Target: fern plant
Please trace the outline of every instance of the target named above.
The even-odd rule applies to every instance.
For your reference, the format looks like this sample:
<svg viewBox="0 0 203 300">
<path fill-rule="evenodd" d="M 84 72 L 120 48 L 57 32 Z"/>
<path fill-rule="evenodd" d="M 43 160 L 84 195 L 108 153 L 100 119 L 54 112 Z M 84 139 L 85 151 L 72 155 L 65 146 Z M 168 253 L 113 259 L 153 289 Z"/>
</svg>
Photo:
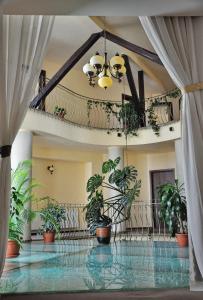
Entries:
<svg viewBox="0 0 203 300">
<path fill-rule="evenodd" d="M 134 166 L 127 166 L 122 169 L 117 168 L 120 161 L 120 157 L 118 157 L 114 160 L 110 159 L 102 164 L 102 175 L 96 174 L 89 179 L 87 183 L 87 191 L 89 194 L 88 199 L 88 203 L 85 207 L 86 215 L 85 215 L 89 230 L 94 235 L 97 227 L 110 226 L 113 224 L 118 224 L 123 222 L 129 219 L 132 204 L 136 197 L 138 197 L 140 192 L 141 182 L 140 180 L 137 180 L 137 171 Z M 108 189 L 115 191 L 115 195 L 104 199 L 104 190 L 110 190 Z"/>
<path fill-rule="evenodd" d="M 60 231 L 62 222 L 66 220 L 66 215 L 65 208 L 61 207 L 55 200 L 47 196 L 47 197 L 40 199 L 44 201 L 45 200 L 47 201 L 47 205 L 44 207 L 39 211 L 39 215 L 43 223 L 40 231 L 41 233 L 48 232 L 53 232 L 57 233 L 58 237 L 60 237 Z"/>
</svg>

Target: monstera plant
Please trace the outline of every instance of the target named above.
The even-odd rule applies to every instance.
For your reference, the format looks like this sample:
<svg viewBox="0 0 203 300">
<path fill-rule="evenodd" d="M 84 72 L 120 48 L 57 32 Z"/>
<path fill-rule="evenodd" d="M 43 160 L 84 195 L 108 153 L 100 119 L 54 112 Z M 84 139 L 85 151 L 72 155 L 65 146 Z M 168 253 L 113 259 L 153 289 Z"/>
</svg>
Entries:
<svg viewBox="0 0 203 300">
<path fill-rule="evenodd" d="M 110 159 L 102 164 L 102 175 L 96 174 L 89 179 L 87 183 L 87 191 L 89 194 L 88 199 L 88 203 L 85 208 L 86 210 L 86 219 L 89 229 L 92 234 L 96 233 L 98 241 L 102 243 L 109 243 L 110 239 L 111 225 L 121 223 L 129 219 L 132 204 L 135 198 L 139 196 L 141 184 L 141 180 L 137 180 L 137 171 L 134 166 L 127 166 L 122 169 L 118 168 L 120 157 L 113 160 Z M 114 194 L 110 197 L 104 197 L 105 190 L 112 190 Z"/>
<path fill-rule="evenodd" d="M 187 225 L 187 214 L 186 199 L 183 184 L 179 184 L 178 179 L 173 183 L 167 183 L 158 187 L 158 193 L 160 201 L 160 215 L 161 219 L 165 222 L 172 237 L 176 235 L 179 246 L 186 246 L 188 242 Z"/>
</svg>

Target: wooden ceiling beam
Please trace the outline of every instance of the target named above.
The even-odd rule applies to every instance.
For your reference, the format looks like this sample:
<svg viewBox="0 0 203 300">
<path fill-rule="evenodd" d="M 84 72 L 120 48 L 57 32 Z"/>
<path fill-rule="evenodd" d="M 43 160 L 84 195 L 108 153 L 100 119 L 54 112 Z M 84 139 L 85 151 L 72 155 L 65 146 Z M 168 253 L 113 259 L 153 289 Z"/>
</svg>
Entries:
<svg viewBox="0 0 203 300">
<path fill-rule="evenodd" d="M 157 54 L 154 53 L 148 50 L 138 46 L 115 35 L 108 31 L 103 31 L 96 33 L 92 34 L 88 40 L 77 50 L 73 54 L 58 71 L 41 91 L 33 100 L 30 106 L 34 108 L 38 107 L 43 100 L 55 87 L 64 77 L 75 65 L 83 56 L 95 43 L 99 38 L 105 35 L 107 39 L 137 54 L 141 55 L 141 56 L 159 64 L 162 64 Z M 131 91 L 136 102 L 138 98 L 136 89 L 132 75 L 132 72 L 128 70 L 130 74 L 128 78 Z"/>
<path fill-rule="evenodd" d="M 119 45 L 124 48 L 129 50 L 147 59 L 151 60 L 151 61 L 160 65 L 163 65 L 158 55 L 157 54 L 130 42 L 106 30 L 102 32 L 102 36 L 106 35 L 106 39 L 110 40 L 110 41 Z"/>
<path fill-rule="evenodd" d="M 126 74 L 128 82 L 132 96 L 132 97 L 136 103 L 139 101 L 137 92 L 136 87 L 133 76 L 129 61 L 128 56 L 126 55 L 122 55 L 123 59 L 124 58 L 126 70 Z"/>
<path fill-rule="evenodd" d="M 164 80 L 163 81 L 160 75 L 159 77 L 159 73 L 155 72 L 149 64 L 147 64 L 147 62 L 144 58 L 137 54 L 131 51 L 126 49 L 125 53 L 126 53 L 131 60 L 144 71 L 145 74 L 149 76 L 149 78 L 156 82 L 161 88 L 165 90 L 166 88 Z M 89 18 L 100 28 L 104 30 L 105 29 L 112 33 L 114 33 L 113 29 L 109 24 L 105 24 L 105 26 L 104 27 L 104 23 L 101 17 L 97 16 L 90 16 Z"/>
<path fill-rule="evenodd" d="M 33 100 L 30 105 L 32 108 L 36 108 L 39 106 L 41 102 L 55 87 L 64 77 L 75 65 L 83 56 L 95 43 L 101 36 L 103 34 L 100 32 L 91 35 L 87 41 L 78 49 L 73 53 L 73 54 L 64 64 L 58 71 L 49 81 L 45 87 L 41 90 L 41 93 L 36 96 Z"/>
</svg>

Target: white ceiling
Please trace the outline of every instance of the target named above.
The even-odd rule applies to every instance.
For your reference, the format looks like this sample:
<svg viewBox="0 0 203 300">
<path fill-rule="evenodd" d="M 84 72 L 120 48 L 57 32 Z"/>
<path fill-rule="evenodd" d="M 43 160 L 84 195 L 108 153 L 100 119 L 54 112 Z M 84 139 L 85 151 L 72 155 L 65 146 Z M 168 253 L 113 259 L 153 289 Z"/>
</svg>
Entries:
<svg viewBox="0 0 203 300">
<path fill-rule="evenodd" d="M 100 1 L 90 0 L 0 0 L 3 12 L 9 14 L 29 14 L 74 15 L 82 15 L 101 16 L 106 15 L 110 16 L 115 15 L 119 16 L 146 15 L 203 15 L 203 0 L 115 0 L 104 0 Z"/>
</svg>

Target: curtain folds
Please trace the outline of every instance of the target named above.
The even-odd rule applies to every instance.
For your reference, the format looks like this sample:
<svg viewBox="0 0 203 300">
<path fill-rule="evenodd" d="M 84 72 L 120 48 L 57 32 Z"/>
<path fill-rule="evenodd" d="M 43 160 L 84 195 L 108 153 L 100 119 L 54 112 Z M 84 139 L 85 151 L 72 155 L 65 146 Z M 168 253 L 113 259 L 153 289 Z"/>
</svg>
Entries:
<svg viewBox="0 0 203 300">
<path fill-rule="evenodd" d="M 194 283 L 200 283 L 199 289 L 203 290 L 202 280 L 203 276 L 203 258 L 202 254 L 203 250 L 203 91 L 196 91 L 183 95 L 182 120 L 182 135 L 184 184 L 187 199 L 188 215 L 188 220 L 190 239 L 190 256 L 191 278 L 191 287 L 194 287 Z M 190 84 L 203 81 L 203 63 L 199 54 L 198 55 L 199 37 L 195 30 L 201 31 L 198 26 L 203 26 L 203 22 L 199 22 L 197 18 L 193 17 L 140 17 L 140 20 L 147 35 L 152 45 L 162 61 L 166 69 L 176 85 L 181 89 Z M 197 26 L 197 22 L 200 24 Z"/>
<path fill-rule="evenodd" d="M 7 16 L 0 14 L 0 103 L 0 147 L 6 145 L 12 145 L 13 142 L 23 120 L 30 102 L 32 100 L 43 60 L 54 22 L 54 17 L 48 16 Z M 8 228 L 8 222 L 10 195 L 10 157 L 0 158 L 0 245 L 0 276 L 4 267 L 5 253 L 7 244 Z"/>
</svg>

